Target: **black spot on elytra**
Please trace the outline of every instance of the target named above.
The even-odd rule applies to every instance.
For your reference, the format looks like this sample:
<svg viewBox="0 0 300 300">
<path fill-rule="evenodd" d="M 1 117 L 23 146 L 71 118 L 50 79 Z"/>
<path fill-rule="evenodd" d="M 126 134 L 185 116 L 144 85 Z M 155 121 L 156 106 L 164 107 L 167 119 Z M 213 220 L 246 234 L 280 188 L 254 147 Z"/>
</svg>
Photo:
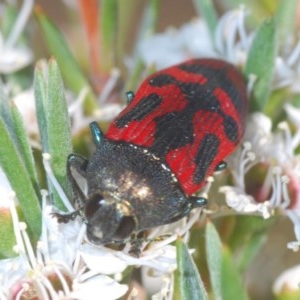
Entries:
<svg viewBox="0 0 300 300">
<path fill-rule="evenodd" d="M 197 165 L 193 180 L 195 184 L 198 184 L 205 180 L 208 169 L 218 152 L 220 143 L 219 139 L 216 135 L 209 133 L 211 134 L 206 134 L 202 140 L 196 155 L 195 158 L 195 164 Z"/>
<path fill-rule="evenodd" d="M 211 90 L 218 88 L 222 89 L 229 97 L 232 103 L 238 112 L 242 115 L 244 115 L 246 102 L 245 96 L 242 92 L 239 86 L 235 86 L 231 81 L 227 74 L 230 68 L 231 69 L 235 70 L 234 67 L 228 64 L 223 64 L 222 63 L 223 67 L 217 68 L 212 68 L 208 66 L 192 63 L 188 64 L 183 64 L 178 66 L 178 68 L 188 73 L 201 75 L 204 77 L 209 79 L 207 84 L 209 85 Z"/>
<path fill-rule="evenodd" d="M 192 63 L 188 64 L 183 64 L 178 66 L 178 68 L 188 73 L 196 74 L 200 74 L 201 75 L 203 71 L 203 65 Z"/>
<path fill-rule="evenodd" d="M 175 84 L 177 84 L 177 82 L 175 78 L 167 74 L 159 74 L 157 75 L 152 77 L 149 81 L 149 85 L 152 86 L 158 87 L 162 87 L 166 85 Z"/>
<path fill-rule="evenodd" d="M 154 134 L 155 139 L 150 149 L 153 152 L 163 156 L 171 149 L 175 149 L 193 143 L 193 129 L 192 118 L 188 116 L 186 111 L 182 111 L 180 112 L 174 112 L 155 118 L 156 126 L 155 136 Z"/>
<path fill-rule="evenodd" d="M 162 97 L 154 93 L 152 93 L 141 99 L 134 107 L 124 115 L 116 120 L 116 126 L 120 128 L 124 127 L 134 120 L 136 121 L 140 121 L 141 120 L 153 112 L 160 104 L 162 100 Z"/>
<path fill-rule="evenodd" d="M 179 87 L 181 91 L 191 103 L 190 104 L 194 106 L 195 111 L 198 110 L 203 109 L 201 110 L 216 112 L 222 114 L 220 104 L 217 98 L 213 95 L 211 90 L 204 88 L 206 87 L 197 83 L 192 83 L 178 82 L 178 87 Z"/>
<path fill-rule="evenodd" d="M 224 115 L 224 127 L 225 133 L 227 137 L 230 141 L 235 143 L 236 142 L 238 141 L 238 127 L 236 122 L 232 117 L 228 115 Z"/>
</svg>

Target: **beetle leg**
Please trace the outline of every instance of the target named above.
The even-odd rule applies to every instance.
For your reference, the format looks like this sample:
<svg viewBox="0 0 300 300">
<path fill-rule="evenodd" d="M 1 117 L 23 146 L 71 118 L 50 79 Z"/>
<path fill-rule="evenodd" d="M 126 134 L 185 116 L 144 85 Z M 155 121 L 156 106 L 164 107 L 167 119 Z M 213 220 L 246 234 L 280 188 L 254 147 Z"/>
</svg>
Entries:
<svg viewBox="0 0 300 300">
<path fill-rule="evenodd" d="M 131 91 L 127 91 L 126 94 L 127 104 L 130 104 L 132 101 L 134 97 L 134 93 Z"/>
<path fill-rule="evenodd" d="M 97 148 L 99 148 L 101 145 L 102 139 L 103 141 L 104 136 L 97 122 L 91 122 L 89 125 L 91 133 L 93 137 L 94 142 Z"/>
<path fill-rule="evenodd" d="M 204 206 L 207 204 L 207 199 L 202 197 L 190 196 L 188 199 L 188 204 L 184 210 L 179 214 L 175 216 L 170 220 L 169 219 L 168 223 L 172 223 L 179 220 L 189 214 L 192 209 Z"/>
<path fill-rule="evenodd" d="M 82 208 L 80 208 L 70 213 L 63 213 L 55 212 L 51 213 L 51 216 L 57 218 L 57 222 L 60 223 L 68 223 L 70 221 L 74 220 L 77 216 L 81 214 Z"/>
<path fill-rule="evenodd" d="M 216 172 L 221 171 L 227 168 L 227 163 L 224 161 L 222 161 L 216 166 L 215 171 Z"/>
<path fill-rule="evenodd" d="M 146 232 L 145 230 L 134 234 L 133 235 L 130 241 L 131 246 L 129 250 L 129 254 L 134 257 L 138 258 L 139 257 L 141 253 L 141 248 L 144 241 L 145 243 L 146 237 Z"/>
<path fill-rule="evenodd" d="M 86 198 L 74 177 L 72 173 L 72 168 L 77 171 L 80 175 L 86 178 L 86 170 L 88 162 L 88 160 L 87 160 L 81 156 L 76 154 L 71 154 L 68 156 L 67 163 L 67 175 L 70 182 L 73 193 L 73 195 L 79 207 L 83 207 L 87 200 Z"/>
<path fill-rule="evenodd" d="M 199 207 L 205 206 L 207 203 L 207 199 L 203 197 L 191 196 L 188 199 L 190 202 L 192 206 L 191 210 L 192 209 Z"/>
</svg>

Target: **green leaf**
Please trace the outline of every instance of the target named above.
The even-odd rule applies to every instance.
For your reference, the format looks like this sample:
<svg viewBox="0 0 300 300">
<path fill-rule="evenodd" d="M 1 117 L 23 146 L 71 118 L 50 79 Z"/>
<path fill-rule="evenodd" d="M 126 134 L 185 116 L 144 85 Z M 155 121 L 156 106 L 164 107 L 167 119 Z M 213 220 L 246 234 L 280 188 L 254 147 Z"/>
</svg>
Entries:
<svg viewBox="0 0 300 300">
<path fill-rule="evenodd" d="M 212 0 L 194 0 L 194 5 L 198 13 L 205 21 L 209 29 L 212 40 L 214 40 L 213 38 L 214 36 L 218 21 L 217 13 L 216 13 L 213 2 Z"/>
<path fill-rule="evenodd" d="M 291 32 L 295 32 L 297 8 L 299 1 L 297 0 L 290 0 L 288 1 L 284 0 L 280 0 L 277 9 L 275 17 L 276 22 L 278 31 L 278 37 L 281 42 L 280 45 L 282 48 L 285 44 L 286 39 L 290 36 Z"/>
<path fill-rule="evenodd" d="M 101 22 L 102 52 L 103 57 L 102 58 L 102 66 L 105 71 L 109 72 L 115 64 L 116 55 L 116 51 L 117 47 L 116 46 L 118 18 L 118 2 L 115 0 L 101 0 Z"/>
<path fill-rule="evenodd" d="M 269 97 L 271 89 L 271 82 L 273 77 L 273 73 L 275 64 L 276 48 L 276 32 L 275 23 L 274 19 L 269 19 L 261 24 L 257 32 L 252 43 L 249 53 L 248 58 L 246 65 L 245 71 L 249 79 L 249 75 L 254 75 L 256 79 L 254 84 L 253 93 L 254 102 L 252 102 L 252 109 L 257 110 L 263 110 L 265 107 Z"/>
<path fill-rule="evenodd" d="M 243 285 L 241 281 L 241 274 L 239 274 L 232 260 L 231 254 L 227 248 L 223 248 L 222 263 L 222 299 L 225 300 L 239 299 L 240 300 L 247 300 L 249 299 L 246 293 Z"/>
<path fill-rule="evenodd" d="M 30 146 L 26 131 L 24 125 L 23 120 L 19 111 L 13 102 L 11 106 L 11 111 L 12 119 L 14 124 L 14 128 L 15 134 L 18 138 L 18 149 L 23 161 L 29 176 L 34 187 L 37 195 L 41 194 L 40 193 L 40 187 L 38 183 L 37 172 L 36 172 L 34 160 L 32 150 Z"/>
<path fill-rule="evenodd" d="M 213 224 L 209 222 L 206 227 L 206 253 L 209 272 L 212 289 L 215 300 L 222 299 L 222 272 L 221 268 L 222 264 L 222 245 L 218 233 Z"/>
<path fill-rule="evenodd" d="M 189 252 L 187 247 L 184 242 L 180 238 L 176 242 L 177 266 L 178 267 L 175 273 L 175 283 L 174 300 L 194 300 L 208 299 L 207 294 L 199 273 L 195 264 Z"/>
<path fill-rule="evenodd" d="M 51 163 L 55 176 L 62 186 L 67 195 L 70 195 L 70 188 L 66 173 L 67 156 L 72 152 L 72 147 L 70 127 L 70 122 L 68 114 L 68 108 L 66 102 L 63 83 L 58 66 L 55 60 L 50 60 L 49 67 L 47 97 L 47 101 L 45 106 L 47 114 L 47 122 L 48 136 L 49 152 L 52 158 Z"/>
<path fill-rule="evenodd" d="M 0 84 L 0 134 L 1 138 L 0 149 L 0 164 L 10 183 L 12 188 L 16 194 L 19 201 L 21 210 L 29 229 L 29 233 L 33 238 L 36 242 L 40 234 L 41 216 L 41 212 L 38 198 L 40 195 L 32 154 L 24 127 L 19 113 L 14 105 L 8 101 L 7 97 L 3 92 L 2 86 Z"/>
<path fill-rule="evenodd" d="M 43 62 L 39 62 L 36 66 L 34 77 L 34 89 L 36 109 L 37 118 L 43 150 L 45 152 L 49 152 L 48 138 L 47 119 L 47 115 L 45 105 L 46 100 L 47 96 L 47 66 Z"/>
<path fill-rule="evenodd" d="M 35 79 L 35 94 L 37 105 L 37 110 L 39 122 L 40 130 L 45 147 L 42 151 L 49 152 L 51 156 L 51 167 L 56 178 L 66 193 L 66 194 L 70 196 L 70 189 L 68 180 L 66 174 L 66 169 L 67 157 L 72 151 L 71 135 L 70 131 L 69 120 L 62 79 L 59 70 L 58 66 L 54 59 L 49 62 L 48 75 L 45 83 L 45 78 L 39 69 L 37 69 Z M 55 191 L 52 191 L 54 204 L 57 208 L 64 209 L 64 205 L 62 203 L 60 198 Z"/>
<path fill-rule="evenodd" d="M 37 241 L 40 235 L 41 223 L 41 211 L 38 198 L 35 190 L 33 186 L 28 172 L 10 133 L 5 123 L 3 118 L 0 118 L 0 134 L 1 138 L 0 149 L 0 164 L 18 198 L 21 209 L 33 240 Z"/>
<path fill-rule="evenodd" d="M 42 32 L 42 34 L 45 39 L 50 51 L 56 59 L 60 68 L 62 75 L 67 86 L 73 91 L 77 94 L 84 88 L 88 87 L 89 91 L 86 97 L 86 105 L 87 111 L 91 113 L 96 106 L 96 98 L 91 89 L 89 83 L 86 79 L 79 67 L 64 38 L 62 34 L 58 29 L 46 16 L 39 8 L 35 8 L 35 15 Z"/>
</svg>

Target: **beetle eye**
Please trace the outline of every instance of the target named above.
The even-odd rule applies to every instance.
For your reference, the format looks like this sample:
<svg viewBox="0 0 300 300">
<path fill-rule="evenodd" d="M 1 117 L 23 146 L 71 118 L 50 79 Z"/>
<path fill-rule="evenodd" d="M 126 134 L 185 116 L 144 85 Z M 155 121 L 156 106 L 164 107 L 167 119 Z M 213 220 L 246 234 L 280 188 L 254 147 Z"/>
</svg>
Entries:
<svg viewBox="0 0 300 300">
<path fill-rule="evenodd" d="M 97 194 L 88 200 L 88 201 L 85 207 L 85 215 L 87 219 L 91 219 L 97 210 L 101 207 L 103 198 L 100 194 Z"/>
<path fill-rule="evenodd" d="M 133 217 L 131 216 L 123 216 L 116 231 L 114 235 L 114 239 L 117 240 L 123 240 L 129 236 L 134 230 L 136 225 Z"/>
</svg>

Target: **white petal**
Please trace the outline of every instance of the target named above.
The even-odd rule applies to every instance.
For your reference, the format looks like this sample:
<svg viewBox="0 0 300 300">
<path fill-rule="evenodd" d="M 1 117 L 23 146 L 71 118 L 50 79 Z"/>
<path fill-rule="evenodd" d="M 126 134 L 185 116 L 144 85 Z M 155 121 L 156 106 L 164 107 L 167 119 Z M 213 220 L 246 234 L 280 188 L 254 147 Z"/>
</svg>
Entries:
<svg viewBox="0 0 300 300">
<path fill-rule="evenodd" d="M 73 283 L 73 292 L 69 296 L 76 298 L 74 299 L 87 300 L 85 299 L 94 300 L 109 300 L 118 299 L 124 295 L 128 289 L 127 285 L 121 284 L 118 283 L 109 277 L 103 275 L 94 276 L 94 277 L 82 283 Z"/>
<path fill-rule="evenodd" d="M 245 134 L 245 140 L 252 140 L 252 137 L 256 134 L 258 130 L 262 132 L 264 135 L 268 135 L 271 133 L 272 123 L 271 119 L 262 113 L 258 112 L 257 112 L 250 115 L 247 127 Z"/>
<path fill-rule="evenodd" d="M 112 251 L 103 247 L 97 247 L 89 244 L 85 244 L 80 247 L 80 252 L 83 259 L 87 265 L 92 271 L 97 272 L 104 274 L 113 274 L 123 272 L 128 265 L 122 260 L 114 255 Z"/>
<path fill-rule="evenodd" d="M 236 188 L 229 186 L 224 186 L 219 189 L 219 191 L 225 194 L 225 199 L 228 206 L 232 208 L 238 212 L 243 212 L 248 213 L 257 211 L 257 207 L 254 202 L 252 197 L 246 194 L 242 191 L 240 191 Z"/>
<path fill-rule="evenodd" d="M 191 56 L 196 57 L 216 57 L 217 55 L 212 45 L 211 40 L 210 34 L 206 25 L 202 20 L 197 20 L 183 25 L 178 34 L 179 38 L 182 42 L 182 50 L 187 49 Z"/>
</svg>

